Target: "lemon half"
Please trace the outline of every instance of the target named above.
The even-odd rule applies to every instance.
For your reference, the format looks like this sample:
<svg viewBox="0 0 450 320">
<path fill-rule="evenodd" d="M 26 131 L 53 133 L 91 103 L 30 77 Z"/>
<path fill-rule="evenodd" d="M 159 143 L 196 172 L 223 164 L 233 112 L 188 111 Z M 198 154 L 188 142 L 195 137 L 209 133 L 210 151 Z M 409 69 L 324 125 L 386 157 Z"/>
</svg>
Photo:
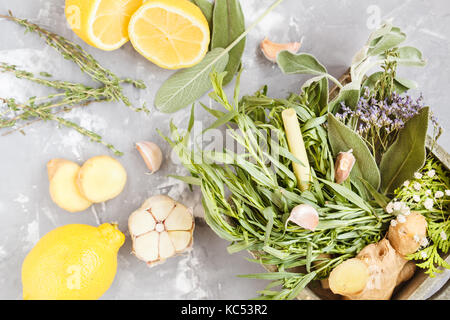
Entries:
<svg viewBox="0 0 450 320">
<path fill-rule="evenodd" d="M 192 3 L 187 0 L 149 0 L 144 3 L 133 15 L 130 20 L 128 32 L 131 42 L 136 50 L 146 58 L 161 67 L 168 69 L 174 69 L 190 67 L 200 62 L 207 52 L 210 40 L 210 33 L 208 23 L 200 9 Z"/>
</svg>

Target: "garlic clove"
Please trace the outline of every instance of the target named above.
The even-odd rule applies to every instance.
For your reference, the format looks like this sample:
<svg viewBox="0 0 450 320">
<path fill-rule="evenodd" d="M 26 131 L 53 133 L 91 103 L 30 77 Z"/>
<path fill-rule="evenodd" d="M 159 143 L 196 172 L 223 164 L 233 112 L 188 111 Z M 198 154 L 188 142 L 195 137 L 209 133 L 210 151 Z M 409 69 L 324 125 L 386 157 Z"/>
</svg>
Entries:
<svg viewBox="0 0 450 320">
<path fill-rule="evenodd" d="M 190 210 L 183 205 L 177 203 L 177 205 L 170 214 L 165 221 L 165 226 L 168 231 L 174 230 L 190 230 L 194 222 L 193 220 L 193 216 Z"/>
<path fill-rule="evenodd" d="M 166 232 L 162 232 L 161 234 L 160 232 L 159 245 L 159 255 L 161 259 L 166 259 L 174 255 L 175 255 L 176 252 L 168 233 Z"/>
<path fill-rule="evenodd" d="M 317 226 L 319 222 L 319 217 L 318 213 L 316 209 L 310 205 L 306 204 L 300 204 L 293 208 L 291 212 L 289 217 L 286 222 L 286 226 L 289 221 L 293 222 L 299 226 L 309 230 L 314 231 Z"/>
<path fill-rule="evenodd" d="M 273 62 L 276 62 L 277 56 L 280 51 L 286 50 L 294 54 L 297 53 L 301 46 L 301 42 L 281 43 L 275 43 L 266 38 L 260 43 L 260 47 L 265 57 L 269 60 Z"/>
<path fill-rule="evenodd" d="M 142 235 L 134 239 L 133 248 L 133 253 L 140 259 L 147 262 L 157 261 L 159 257 L 159 237 L 160 237 L 159 233 L 155 231 L 150 232 Z"/>
<path fill-rule="evenodd" d="M 137 210 L 130 216 L 129 221 L 129 227 L 130 233 L 134 234 L 136 236 L 146 233 L 155 229 L 156 222 L 152 215 L 147 211 L 143 210 Z"/>
<path fill-rule="evenodd" d="M 356 161 L 356 159 L 353 154 L 353 150 L 351 148 L 349 151 L 345 152 L 340 152 L 337 157 L 336 159 L 335 166 L 335 181 L 338 185 L 339 184 L 343 183 L 348 178 L 353 167 Z"/>
<path fill-rule="evenodd" d="M 147 200 L 148 206 L 148 210 L 153 216 L 157 221 L 164 221 L 169 215 L 175 207 L 176 204 L 174 200 L 167 196 L 163 195 L 158 195 L 152 197 Z"/>
<path fill-rule="evenodd" d="M 192 238 L 191 235 L 189 231 L 169 231 L 168 233 L 174 247 L 177 252 L 181 252 L 183 251 L 191 245 L 192 241 L 191 242 Z"/>
<path fill-rule="evenodd" d="M 158 145 L 152 142 L 145 141 L 136 143 L 136 147 L 144 161 L 147 167 L 151 173 L 155 173 L 160 167 L 162 163 L 163 157 L 161 150 Z"/>
</svg>

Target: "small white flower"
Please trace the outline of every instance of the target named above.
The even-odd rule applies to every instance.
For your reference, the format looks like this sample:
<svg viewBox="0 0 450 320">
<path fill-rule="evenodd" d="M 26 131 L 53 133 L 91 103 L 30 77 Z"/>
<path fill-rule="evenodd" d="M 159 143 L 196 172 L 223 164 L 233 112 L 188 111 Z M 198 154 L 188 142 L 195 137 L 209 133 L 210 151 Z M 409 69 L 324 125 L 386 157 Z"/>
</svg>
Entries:
<svg viewBox="0 0 450 320">
<path fill-rule="evenodd" d="M 433 178 L 434 177 L 436 173 L 434 169 L 432 169 L 427 172 L 428 177 Z"/>
<path fill-rule="evenodd" d="M 416 203 L 420 202 L 420 196 L 416 194 L 414 195 L 413 196 L 413 201 L 418 202 Z"/>
<path fill-rule="evenodd" d="M 445 194 L 446 196 L 450 196 L 450 190 L 445 190 Z"/>
<path fill-rule="evenodd" d="M 410 185 L 410 181 L 408 180 L 406 180 L 403 184 L 404 187 L 408 187 Z"/>
<path fill-rule="evenodd" d="M 427 253 L 425 252 L 421 252 L 420 256 L 421 254 L 421 258 L 426 259 L 427 257 Z"/>
<path fill-rule="evenodd" d="M 427 198 L 424 202 L 424 207 L 429 210 L 432 209 L 434 204 L 433 199 Z"/>
<path fill-rule="evenodd" d="M 416 173 L 415 171 L 414 176 L 416 179 L 421 179 L 423 176 L 421 173 L 417 172 Z"/>
<path fill-rule="evenodd" d="M 440 236 L 442 240 L 446 241 L 447 239 L 447 234 L 443 231 L 441 231 Z"/>
<path fill-rule="evenodd" d="M 415 234 L 413 238 L 416 243 L 419 243 L 420 242 L 420 238 L 418 234 Z"/>
<path fill-rule="evenodd" d="M 415 182 L 413 185 L 413 188 L 418 191 L 422 190 L 421 189 L 421 184 L 419 182 Z"/>
<path fill-rule="evenodd" d="M 428 244 L 429 243 L 427 238 L 425 237 L 420 240 L 420 244 L 422 247 L 426 247 Z"/>
<path fill-rule="evenodd" d="M 393 219 L 390 221 L 390 225 L 393 227 L 395 227 L 397 225 L 397 221 Z"/>
<path fill-rule="evenodd" d="M 444 196 L 444 192 L 440 191 L 438 191 L 435 193 L 435 197 L 436 199 L 441 198 Z"/>
<path fill-rule="evenodd" d="M 385 209 L 387 213 L 393 213 L 393 204 L 391 201 L 386 207 L 386 209 Z"/>
<path fill-rule="evenodd" d="M 394 210 L 397 211 L 401 210 L 402 206 L 402 203 L 400 202 L 394 202 L 393 207 Z"/>
<path fill-rule="evenodd" d="M 406 219 L 404 215 L 400 214 L 397 216 L 397 221 L 400 223 L 405 223 L 406 221 Z"/>
</svg>

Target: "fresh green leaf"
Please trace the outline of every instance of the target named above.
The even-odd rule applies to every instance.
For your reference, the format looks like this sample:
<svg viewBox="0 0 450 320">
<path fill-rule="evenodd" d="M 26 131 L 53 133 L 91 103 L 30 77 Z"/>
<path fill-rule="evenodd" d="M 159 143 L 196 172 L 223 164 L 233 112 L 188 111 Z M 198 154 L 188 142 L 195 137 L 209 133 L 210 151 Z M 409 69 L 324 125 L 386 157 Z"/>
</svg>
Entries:
<svg viewBox="0 0 450 320">
<path fill-rule="evenodd" d="M 353 109 L 356 108 L 360 95 L 360 88 L 359 84 L 353 82 L 344 86 L 334 100 L 329 103 L 328 107 L 328 111 L 334 114 L 338 111 L 342 102 L 348 107 Z"/>
<path fill-rule="evenodd" d="M 201 184 L 201 179 L 195 177 L 189 176 L 182 176 L 172 175 L 168 175 L 168 177 L 172 177 L 173 178 L 184 182 L 191 185 L 195 185 L 200 186 Z"/>
<path fill-rule="evenodd" d="M 228 61 L 228 55 L 223 48 L 217 48 L 210 51 L 201 62 L 193 67 L 181 70 L 172 75 L 169 79 L 165 81 L 158 91 L 155 98 L 155 105 L 161 112 L 168 113 L 172 113 L 177 111 L 196 101 L 206 92 L 212 88 L 212 85 L 209 76 L 212 71 L 223 72 Z"/>
<path fill-rule="evenodd" d="M 348 152 L 351 148 L 356 159 L 356 161 L 351 172 L 351 177 L 357 180 L 361 178 L 369 182 L 372 187 L 377 190 L 380 184 L 380 173 L 375 160 L 366 144 L 358 134 L 337 119 L 330 112 L 328 115 L 328 137 L 335 157 L 340 152 Z"/>
<path fill-rule="evenodd" d="M 388 149 L 383 156 L 380 164 L 381 178 L 381 189 L 384 194 L 392 192 L 405 181 L 413 177 L 414 173 L 422 167 L 425 161 L 426 154 L 425 145 L 425 141 L 428 127 L 429 115 L 429 107 L 425 107 L 419 111 L 419 113 L 407 121 L 405 125 L 399 132 L 397 139 Z"/>
<path fill-rule="evenodd" d="M 400 65 L 411 66 L 417 66 L 422 67 L 426 65 L 426 61 L 423 58 L 421 51 L 414 47 L 406 46 L 398 49 L 397 52 L 399 56 L 396 60 Z"/>
<path fill-rule="evenodd" d="M 296 287 L 292 290 L 287 299 L 290 300 L 291 300 L 297 297 L 298 294 L 315 278 L 316 274 L 316 272 L 315 271 L 305 275 L 299 282 Z"/>
<path fill-rule="evenodd" d="M 391 49 L 397 46 L 401 43 L 406 39 L 406 34 L 401 31 L 399 27 L 392 27 L 389 32 L 373 40 L 369 45 L 368 55 L 375 56 L 381 54 L 387 50 Z"/>
<path fill-rule="evenodd" d="M 394 80 L 394 91 L 398 94 L 404 93 L 405 92 L 411 89 L 415 89 L 417 87 L 417 83 L 413 81 L 397 77 Z M 372 74 L 366 79 L 361 87 L 362 91 L 366 86 L 370 89 L 376 88 L 375 87 L 375 85 L 377 81 L 381 79 L 383 72 L 379 71 L 381 72 L 376 72 Z"/>
<path fill-rule="evenodd" d="M 210 28 L 211 29 L 212 29 L 212 25 L 213 9 L 213 3 L 207 0 L 191 0 L 192 3 L 199 7 L 206 19 Z"/>
<path fill-rule="evenodd" d="M 360 197 L 354 192 L 351 190 L 343 186 L 333 182 L 318 178 L 320 181 L 329 186 L 337 193 L 352 203 L 356 205 L 360 208 L 368 212 L 372 212 L 372 211 L 368 204 Z"/>
<path fill-rule="evenodd" d="M 211 48 L 225 48 L 241 35 L 245 30 L 245 19 L 240 4 L 239 0 L 216 0 L 215 3 L 213 13 L 213 29 L 211 41 Z M 227 74 L 224 80 L 224 85 L 228 84 L 231 81 L 238 70 L 245 47 L 245 37 L 229 52 L 229 60 L 225 70 Z"/>
<path fill-rule="evenodd" d="M 283 73 L 288 74 L 301 74 L 322 75 L 327 74 L 327 70 L 315 57 L 310 54 L 305 53 L 295 54 L 285 50 L 279 53 L 277 57 L 277 63 Z"/>
<path fill-rule="evenodd" d="M 365 180 L 361 178 L 360 180 L 361 180 L 366 188 L 372 196 L 375 201 L 380 207 L 384 208 L 386 207 L 390 200 L 390 199 L 376 190 L 370 183 Z"/>
</svg>

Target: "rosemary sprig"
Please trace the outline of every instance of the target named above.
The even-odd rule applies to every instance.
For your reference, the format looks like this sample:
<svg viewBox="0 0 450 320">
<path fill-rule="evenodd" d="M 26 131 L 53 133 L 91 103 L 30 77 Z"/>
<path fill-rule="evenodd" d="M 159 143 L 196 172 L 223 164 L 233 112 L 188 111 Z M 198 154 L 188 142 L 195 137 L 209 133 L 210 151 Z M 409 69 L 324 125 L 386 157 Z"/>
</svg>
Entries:
<svg viewBox="0 0 450 320">
<path fill-rule="evenodd" d="M 107 69 L 103 67 L 89 54 L 78 45 L 25 19 L 15 18 L 10 11 L 10 16 L 0 15 L 0 18 L 4 18 L 14 22 L 26 28 L 26 32 L 32 32 L 37 34 L 50 46 L 57 50 L 66 59 L 72 61 L 86 74 L 96 82 L 101 83 L 100 87 L 96 88 L 77 83 L 48 79 L 52 76 L 45 72 L 41 72 L 39 77 L 25 70 L 21 70 L 16 66 L 0 61 L 0 72 L 6 72 L 14 74 L 17 78 L 27 80 L 59 91 L 44 97 L 31 97 L 23 103 L 18 103 L 14 99 L 0 98 L 0 100 L 6 108 L 0 115 L 0 129 L 20 125 L 15 129 L 5 134 L 21 130 L 25 127 L 38 121 L 45 120 L 55 121 L 61 125 L 71 128 L 88 137 L 93 141 L 103 144 L 118 155 L 123 154 L 112 145 L 103 141 L 101 136 L 57 115 L 62 112 L 67 112 L 78 106 L 84 106 L 97 101 L 121 101 L 132 110 L 138 112 L 143 111 L 147 113 L 150 111 L 144 106 L 137 109 L 123 93 L 122 83 L 130 84 L 139 89 L 146 89 L 145 84 L 141 81 L 128 78 L 122 79 Z"/>
</svg>

